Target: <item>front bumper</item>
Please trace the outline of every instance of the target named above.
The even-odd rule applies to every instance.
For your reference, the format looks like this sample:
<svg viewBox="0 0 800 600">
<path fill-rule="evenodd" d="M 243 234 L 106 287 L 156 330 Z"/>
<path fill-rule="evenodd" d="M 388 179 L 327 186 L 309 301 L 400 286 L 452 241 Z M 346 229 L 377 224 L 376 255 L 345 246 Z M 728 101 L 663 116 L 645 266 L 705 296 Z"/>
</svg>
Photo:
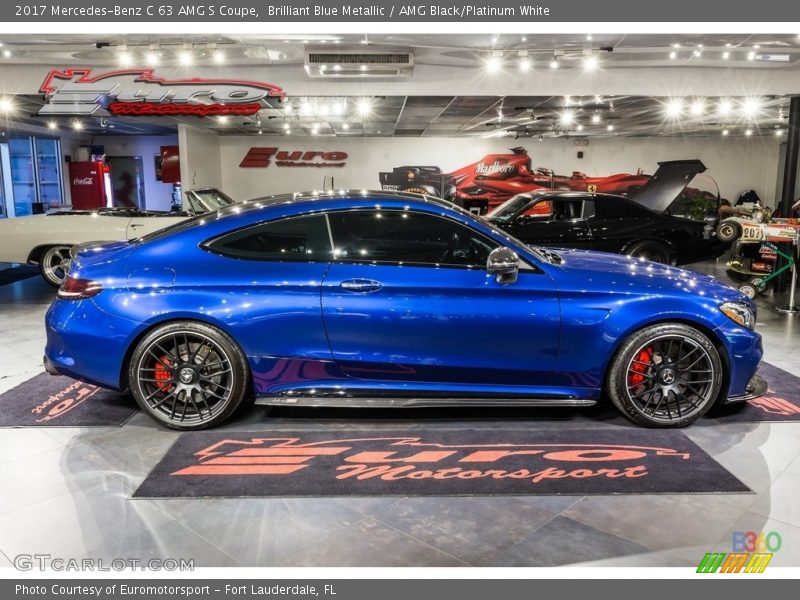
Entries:
<svg viewBox="0 0 800 600">
<path fill-rule="evenodd" d="M 725 404 L 732 404 L 745 402 L 762 396 L 768 391 L 768 383 L 761 377 L 757 374 L 755 374 L 748 383 L 745 393 L 733 396 L 728 396 L 725 401 Z"/>
</svg>

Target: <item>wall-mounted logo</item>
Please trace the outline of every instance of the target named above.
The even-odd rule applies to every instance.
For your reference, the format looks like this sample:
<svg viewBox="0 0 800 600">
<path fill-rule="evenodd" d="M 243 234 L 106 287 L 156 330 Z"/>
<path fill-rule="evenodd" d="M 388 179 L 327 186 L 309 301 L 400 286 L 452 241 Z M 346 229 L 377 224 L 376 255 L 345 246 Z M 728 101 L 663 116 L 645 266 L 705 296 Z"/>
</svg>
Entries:
<svg viewBox="0 0 800 600">
<path fill-rule="evenodd" d="M 47 101 L 38 114 L 47 115 L 91 116 L 98 114 L 106 114 L 132 116 L 160 116 L 189 115 L 201 117 L 219 115 L 233 115 L 248 116 L 253 115 L 266 106 L 268 98 L 284 98 L 285 92 L 279 87 L 265 82 L 197 78 L 170 80 L 154 76 L 153 70 L 143 69 L 118 70 L 94 75 L 89 68 L 50 71 L 40 89 Z"/>
<path fill-rule="evenodd" d="M 73 185 L 78 186 L 89 186 L 93 185 L 93 179 L 89 177 L 81 178 L 77 177 L 73 179 Z"/>
<path fill-rule="evenodd" d="M 273 159 L 276 167 L 344 167 L 348 157 L 347 153 L 340 151 L 285 151 L 275 147 L 251 147 L 241 162 L 239 166 L 243 168 L 267 168 Z"/>
</svg>

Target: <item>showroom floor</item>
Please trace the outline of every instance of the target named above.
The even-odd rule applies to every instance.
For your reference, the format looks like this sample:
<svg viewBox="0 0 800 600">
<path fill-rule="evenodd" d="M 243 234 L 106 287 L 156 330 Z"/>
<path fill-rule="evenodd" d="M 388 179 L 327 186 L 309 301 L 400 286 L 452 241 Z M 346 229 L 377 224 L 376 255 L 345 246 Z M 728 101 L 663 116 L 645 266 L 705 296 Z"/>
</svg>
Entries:
<svg viewBox="0 0 800 600">
<path fill-rule="evenodd" d="M 121 428 L 46 428 L 0 429 L 0 478 L 4 483 L 0 501 L 0 565 L 7 566 L 16 554 L 48 553 L 60 557 L 123 558 L 127 557 L 194 558 L 197 566 L 549 566 L 570 564 L 636 566 L 695 566 L 707 551 L 730 549 L 731 531 L 778 531 L 784 543 L 771 565 L 800 565 L 800 423 L 749 423 L 723 424 L 709 418 L 683 431 L 756 493 L 752 494 L 683 495 L 414 497 L 262 499 L 131 499 L 133 492 L 177 436 L 139 413 Z M 388 413 L 280 409 L 267 420 L 266 409 L 257 409 L 230 428 L 255 431 L 266 426 L 316 431 L 361 426 L 419 430 L 428 427 L 486 427 L 494 429 L 528 427 L 622 427 L 622 422 L 607 423 L 576 411 L 562 420 L 538 419 L 535 411 L 513 419 L 497 410 L 478 420 L 473 411 Z M 39 373 L 44 337 L 42 319 L 54 292 L 39 277 L 0 287 L 0 393 Z M 777 314 L 763 303 L 758 329 L 764 336 L 767 361 L 800 376 L 796 355 L 800 347 L 800 319 Z"/>
</svg>

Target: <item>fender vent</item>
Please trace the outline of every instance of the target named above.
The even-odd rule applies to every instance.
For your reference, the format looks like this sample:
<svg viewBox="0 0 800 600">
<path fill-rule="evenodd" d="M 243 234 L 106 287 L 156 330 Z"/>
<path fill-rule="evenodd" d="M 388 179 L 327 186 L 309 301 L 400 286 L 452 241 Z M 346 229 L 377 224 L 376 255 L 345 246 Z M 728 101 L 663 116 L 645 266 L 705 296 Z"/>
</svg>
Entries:
<svg viewBox="0 0 800 600">
<path fill-rule="evenodd" d="M 414 63 L 414 57 L 413 50 L 409 48 L 378 48 L 371 50 L 356 46 L 339 48 L 334 53 L 329 47 L 307 46 L 305 50 L 305 57 L 304 66 L 309 77 L 316 78 L 397 78 L 408 77 L 413 73 Z"/>
</svg>

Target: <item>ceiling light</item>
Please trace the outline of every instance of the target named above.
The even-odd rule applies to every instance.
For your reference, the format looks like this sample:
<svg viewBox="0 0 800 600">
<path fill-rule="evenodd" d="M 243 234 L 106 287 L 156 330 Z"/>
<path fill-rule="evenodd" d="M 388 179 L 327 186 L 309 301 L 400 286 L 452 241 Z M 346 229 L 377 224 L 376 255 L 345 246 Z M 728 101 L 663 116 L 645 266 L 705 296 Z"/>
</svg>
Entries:
<svg viewBox="0 0 800 600">
<path fill-rule="evenodd" d="M 753 130 L 751 129 L 746 129 L 745 131 L 745 135 L 748 136 L 752 136 L 753 134 Z"/>
<path fill-rule="evenodd" d="M 359 102 L 357 106 L 358 112 L 363 118 L 369 115 L 371 111 L 371 104 L 369 100 L 364 99 Z"/>
<path fill-rule="evenodd" d="M 287 129 L 286 131 L 286 135 L 291 135 L 292 132 L 291 129 Z"/>
<path fill-rule="evenodd" d="M 7 113 L 12 112 L 14 108 L 14 104 L 12 98 L 3 97 L 5 98 L 0 98 L 0 112 Z"/>
<path fill-rule="evenodd" d="M 677 58 L 677 52 L 673 51 L 671 53 L 670 51 L 669 57 L 672 61 L 673 60 Z"/>
<path fill-rule="evenodd" d="M 223 51 L 219 50 L 215 50 L 213 54 L 213 58 L 214 62 L 220 64 L 225 62 L 225 54 Z"/>
<path fill-rule="evenodd" d="M 755 60 L 756 56 L 756 52 L 754 51 L 750 51 L 747 56 L 747 58 L 750 62 L 751 61 Z"/>
<path fill-rule="evenodd" d="M 291 127 L 290 126 L 289 123 L 284 123 L 283 128 L 287 130 Z"/>
<path fill-rule="evenodd" d="M 584 58 L 583 64 L 584 69 L 588 71 L 592 71 L 596 69 L 599 64 L 599 60 L 597 56 L 593 55 L 589 55 Z"/>
<path fill-rule="evenodd" d="M 730 52 L 726 51 L 722 53 L 722 59 L 724 60 L 728 60 L 730 57 Z"/>
<path fill-rule="evenodd" d="M 666 109 L 667 115 L 671 117 L 676 117 L 682 114 L 683 110 L 683 104 L 682 100 L 678 99 L 673 99 L 668 102 Z"/>
<path fill-rule="evenodd" d="M 566 110 L 562 112 L 559 121 L 564 125 L 571 125 L 574 121 L 574 112 Z"/>
<path fill-rule="evenodd" d="M 58 126 L 57 122 L 53 121 L 49 121 L 51 122 L 48 122 L 48 127 L 49 129 L 54 130 L 58 128 Z"/>
<path fill-rule="evenodd" d="M 758 44 L 754 44 L 753 47 L 755 49 L 759 49 L 760 47 L 760 45 Z"/>
<path fill-rule="evenodd" d="M 519 63 L 519 70 L 523 72 L 525 72 L 529 71 L 531 67 L 531 63 L 530 59 L 526 56 L 520 58 Z"/>
<path fill-rule="evenodd" d="M 554 55 L 551 60 L 549 64 L 550 68 L 553 69 L 558 69 L 560 65 L 559 62 L 558 57 Z"/>
<path fill-rule="evenodd" d="M 723 129 L 721 133 L 724 136 L 728 136 L 729 134 L 729 130 L 727 129 Z"/>
<path fill-rule="evenodd" d="M 132 58 L 130 53 L 126 51 L 123 51 L 118 54 L 118 60 L 122 66 L 130 66 L 132 62 Z"/>
<path fill-rule="evenodd" d="M 702 57 L 702 50 L 698 49 L 697 49 L 693 51 L 693 55 L 695 58 L 699 58 Z"/>
<path fill-rule="evenodd" d="M 327 116 L 329 112 L 329 107 L 324 104 L 319 107 L 317 113 L 323 116 Z"/>
<path fill-rule="evenodd" d="M 485 63 L 485 67 L 487 71 L 492 72 L 497 72 L 501 67 L 501 61 L 500 57 L 496 56 L 491 56 L 486 59 Z"/>
<path fill-rule="evenodd" d="M 521 39 L 522 42 L 526 42 L 527 40 L 527 36 L 522 36 Z M 797 37 L 800 38 L 800 36 Z"/>
<path fill-rule="evenodd" d="M 159 63 L 159 56 L 157 52 L 149 52 L 146 56 L 146 61 L 149 65 L 153 66 L 157 66 Z"/>
<path fill-rule="evenodd" d="M 588 41 L 592 41 L 593 38 L 591 34 L 587 34 L 586 36 L 586 40 Z"/>
<path fill-rule="evenodd" d="M 327 69 L 328 68 L 327 65 L 323 64 L 319 67 L 320 72 L 325 72 Z"/>
<path fill-rule="evenodd" d="M 76 130 L 82 130 L 83 128 L 83 123 L 77 120 L 73 122 L 73 129 Z"/>
<path fill-rule="evenodd" d="M 692 115 L 696 116 L 700 116 L 704 114 L 705 110 L 705 102 L 700 99 L 696 99 L 692 104 L 690 110 Z"/>
<path fill-rule="evenodd" d="M 719 114 L 724 116 L 729 114 L 732 110 L 732 104 L 730 100 L 725 99 L 720 101 L 718 109 Z"/>
<path fill-rule="evenodd" d="M 293 108 L 292 104 L 288 103 L 284 106 L 284 113 L 287 114 L 292 114 L 293 110 Z"/>
<path fill-rule="evenodd" d="M 334 72 L 335 71 L 340 71 L 341 69 L 341 65 L 337 64 L 333 67 Z"/>
<path fill-rule="evenodd" d="M 759 99 L 753 98 L 748 98 L 743 102 L 742 107 L 742 113 L 747 117 L 753 117 L 758 114 L 761 108 L 761 103 Z"/>
<path fill-rule="evenodd" d="M 608 126 L 607 124 L 606 130 L 610 132 L 613 131 L 614 131 L 615 128 L 613 124 L 609 124 Z"/>
<path fill-rule="evenodd" d="M 222 124 L 224 124 L 228 122 L 228 116 L 224 115 L 220 115 L 222 116 L 218 116 L 218 122 Z"/>
<path fill-rule="evenodd" d="M 591 120 L 593 124 L 599 124 L 601 121 L 601 115 L 598 113 L 596 113 L 592 115 Z"/>
<path fill-rule="evenodd" d="M 583 131 L 584 127 L 582 124 L 578 124 L 576 127 L 576 131 Z"/>
<path fill-rule="evenodd" d="M 317 126 L 313 126 L 315 127 L 312 127 L 311 132 L 312 135 L 317 135 L 319 132 L 319 130 Z"/>
<path fill-rule="evenodd" d="M 258 130 L 258 134 L 261 135 L 263 134 L 263 129 L 259 128 Z"/>
<path fill-rule="evenodd" d="M 7 50 L 3 50 L 3 57 L 5 58 L 9 58 L 12 56 L 12 52 L 10 50 L 6 49 Z"/>
<path fill-rule="evenodd" d="M 784 134 L 784 130 L 780 129 L 776 129 L 775 131 L 775 135 L 779 137 L 780 137 Z"/>
<path fill-rule="evenodd" d="M 179 63 L 183 66 L 190 66 L 194 63 L 194 59 L 190 51 L 184 51 L 179 54 Z"/>
<path fill-rule="evenodd" d="M 345 130 L 349 130 L 349 124 L 345 122 L 346 123 L 342 123 L 342 129 Z"/>
</svg>

